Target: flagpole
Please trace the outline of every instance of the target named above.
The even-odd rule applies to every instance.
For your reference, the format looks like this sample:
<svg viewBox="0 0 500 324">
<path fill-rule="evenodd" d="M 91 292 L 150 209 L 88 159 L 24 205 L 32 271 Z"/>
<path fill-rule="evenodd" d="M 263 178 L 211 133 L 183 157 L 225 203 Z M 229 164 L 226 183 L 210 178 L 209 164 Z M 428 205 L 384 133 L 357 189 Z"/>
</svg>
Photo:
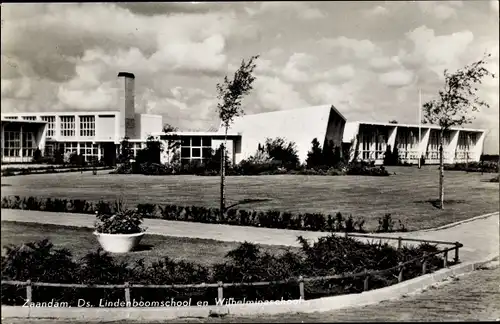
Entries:
<svg viewBox="0 0 500 324">
<path fill-rule="evenodd" d="M 419 87 L 419 98 L 418 115 L 419 137 L 419 148 L 418 153 L 419 151 L 418 162 L 418 167 L 420 170 L 421 166 L 421 149 L 420 151 L 421 145 L 421 119 L 422 121 L 421 114 L 422 110 L 421 95 L 421 90 Z"/>
</svg>

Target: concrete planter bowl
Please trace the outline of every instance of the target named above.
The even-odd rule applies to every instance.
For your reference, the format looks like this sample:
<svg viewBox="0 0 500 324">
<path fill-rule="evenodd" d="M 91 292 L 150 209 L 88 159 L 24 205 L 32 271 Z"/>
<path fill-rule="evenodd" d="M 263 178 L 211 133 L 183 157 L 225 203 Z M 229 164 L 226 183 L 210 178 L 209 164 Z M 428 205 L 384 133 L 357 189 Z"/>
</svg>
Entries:
<svg viewBox="0 0 500 324">
<path fill-rule="evenodd" d="M 109 234 L 105 233 L 93 232 L 102 247 L 106 252 L 115 253 L 125 253 L 130 252 L 139 244 L 145 233 L 144 232 L 131 234 Z"/>
</svg>

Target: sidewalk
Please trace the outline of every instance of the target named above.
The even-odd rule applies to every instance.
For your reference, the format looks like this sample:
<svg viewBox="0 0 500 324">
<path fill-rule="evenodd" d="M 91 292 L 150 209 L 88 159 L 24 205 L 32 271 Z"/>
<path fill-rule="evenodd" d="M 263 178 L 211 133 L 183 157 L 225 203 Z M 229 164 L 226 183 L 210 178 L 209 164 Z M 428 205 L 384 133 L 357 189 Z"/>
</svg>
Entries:
<svg viewBox="0 0 500 324">
<path fill-rule="evenodd" d="M 148 233 L 167 236 L 209 239 L 231 242 L 242 242 L 246 241 L 258 244 L 272 245 L 299 246 L 297 242 L 297 236 L 301 235 L 308 240 L 316 240 L 331 233 L 325 232 L 316 232 L 249 227 L 162 220 L 156 219 L 145 219 L 144 224 L 148 229 Z M 499 253 L 499 212 L 486 217 L 443 229 L 401 233 L 388 233 L 380 235 L 398 237 L 459 242 L 465 245 L 460 250 L 460 258 L 463 262 L 478 261 Z M 1 209 L 1 221 L 13 221 L 93 228 L 95 219 L 94 215 L 80 214 Z M 371 235 L 376 238 L 377 234 Z"/>
</svg>

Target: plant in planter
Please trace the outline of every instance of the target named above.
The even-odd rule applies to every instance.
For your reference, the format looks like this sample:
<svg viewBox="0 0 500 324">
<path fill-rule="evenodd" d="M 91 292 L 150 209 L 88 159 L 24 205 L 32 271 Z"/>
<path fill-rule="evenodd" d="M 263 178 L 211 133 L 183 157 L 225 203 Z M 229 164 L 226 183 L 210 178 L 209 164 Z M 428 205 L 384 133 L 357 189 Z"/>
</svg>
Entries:
<svg viewBox="0 0 500 324">
<path fill-rule="evenodd" d="M 144 235 L 146 229 L 141 226 L 143 218 L 137 209 L 124 209 L 122 203 L 118 202 L 114 211 L 110 213 L 102 212 L 96 212 L 97 221 L 95 223 L 95 230 L 94 234 L 105 251 L 113 253 L 124 253 L 132 251 L 137 246 Z"/>
</svg>

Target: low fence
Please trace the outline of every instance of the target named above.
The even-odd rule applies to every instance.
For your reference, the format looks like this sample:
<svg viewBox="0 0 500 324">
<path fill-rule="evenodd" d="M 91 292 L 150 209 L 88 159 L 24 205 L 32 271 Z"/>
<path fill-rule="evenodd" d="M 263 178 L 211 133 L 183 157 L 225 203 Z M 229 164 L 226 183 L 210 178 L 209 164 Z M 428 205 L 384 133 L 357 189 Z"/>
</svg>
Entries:
<svg viewBox="0 0 500 324">
<path fill-rule="evenodd" d="M 305 300 L 305 283 L 310 282 L 325 280 L 356 278 L 363 278 L 364 282 L 363 291 L 369 291 L 369 282 L 370 276 L 372 276 L 398 270 L 398 284 L 404 280 L 404 267 L 418 261 L 422 261 L 421 275 L 427 274 L 427 264 L 426 259 L 437 255 L 443 254 L 443 268 L 448 267 L 448 256 L 449 252 L 454 251 L 454 262 L 459 263 L 459 249 L 464 245 L 458 242 L 451 242 L 428 240 L 415 239 L 399 237 L 379 236 L 374 236 L 359 234 L 352 234 L 346 233 L 345 237 L 360 237 L 383 240 L 398 240 L 398 249 L 401 249 L 403 241 L 434 244 L 439 245 L 452 245 L 452 247 L 447 248 L 418 257 L 405 262 L 401 262 L 396 266 L 382 270 L 374 270 L 370 271 L 366 270 L 356 273 L 347 273 L 327 276 L 290 278 L 286 280 L 243 283 L 225 283 L 221 281 L 216 283 L 157 285 L 150 285 L 126 283 L 117 285 L 89 284 L 73 284 L 51 283 L 24 281 L 1 281 L 2 285 L 26 286 L 26 300 L 31 303 L 35 302 L 32 297 L 32 287 L 86 288 L 124 289 L 125 305 L 131 307 L 131 299 L 130 290 L 134 288 L 177 289 L 194 288 L 218 288 L 218 300 L 224 299 L 224 287 L 231 287 L 254 286 L 264 286 L 297 282 L 300 295 L 300 299 Z"/>
</svg>

